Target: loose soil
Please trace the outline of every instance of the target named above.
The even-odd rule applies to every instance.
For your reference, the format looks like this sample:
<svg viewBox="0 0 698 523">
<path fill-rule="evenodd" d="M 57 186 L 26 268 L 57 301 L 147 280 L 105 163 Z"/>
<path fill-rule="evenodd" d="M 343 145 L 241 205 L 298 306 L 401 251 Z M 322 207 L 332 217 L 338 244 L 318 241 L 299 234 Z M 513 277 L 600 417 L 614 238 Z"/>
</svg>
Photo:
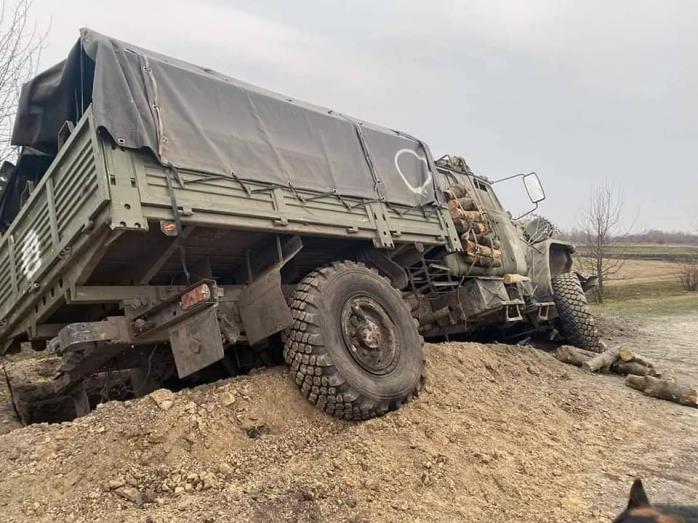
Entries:
<svg viewBox="0 0 698 523">
<path fill-rule="evenodd" d="M 228 522 L 233 521 L 479 521 L 554 522 L 609 521 L 623 508 L 633 477 L 642 477 L 653 501 L 682 505 L 695 505 L 698 488 L 698 410 L 646 397 L 624 386 L 620 377 L 590 375 L 559 362 L 541 350 L 497 344 L 447 343 L 426 346 L 428 382 L 417 400 L 384 417 L 360 423 L 341 422 L 324 415 L 304 401 L 282 367 L 175 393 L 161 390 L 139 400 L 106 403 L 86 417 L 58 425 L 37 424 L 0 435 L 0 511 L 2 521 Z M 608 340 L 632 343 L 640 353 L 655 358 L 659 367 L 672 369 L 679 378 L 696 382 L 695 338 L 698 314 L 663 321 L 662 328 L 610 319 L 601 323 Z"/>
</svg>

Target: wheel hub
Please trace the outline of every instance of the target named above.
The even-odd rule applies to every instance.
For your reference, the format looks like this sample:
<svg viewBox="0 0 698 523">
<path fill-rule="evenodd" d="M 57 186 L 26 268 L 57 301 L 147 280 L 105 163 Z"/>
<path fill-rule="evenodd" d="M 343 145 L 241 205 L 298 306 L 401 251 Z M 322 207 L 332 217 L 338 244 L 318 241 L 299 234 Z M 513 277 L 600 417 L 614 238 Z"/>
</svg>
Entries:
<svg viewBox="0 0 698 523">
<path fill-rule="evenodd" d="M 355 296 L 347 300 L 342 310 L 341 324 L 343 337 L 347 347 L 354 360 L 364 369 L 371 373 L 380 375 L 385 374 L 393 370 L 397 364 L 398 348 L 396 330 L 395 326 L 383 307 L 375 300 L 366 296 Z"/>
</svg>

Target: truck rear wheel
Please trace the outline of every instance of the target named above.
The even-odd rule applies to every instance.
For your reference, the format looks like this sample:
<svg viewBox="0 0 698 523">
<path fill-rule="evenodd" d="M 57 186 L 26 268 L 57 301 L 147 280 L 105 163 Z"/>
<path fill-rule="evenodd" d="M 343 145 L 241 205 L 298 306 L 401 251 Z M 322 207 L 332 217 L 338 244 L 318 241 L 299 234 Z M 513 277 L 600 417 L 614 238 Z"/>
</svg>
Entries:
<svg viewBox="0 0 698 523">
<path fill-rule="evenodd" d="M 298 285 L 291 298 L 291 309 L 295 324 L 284 333 L 284 357 L 296 382 L 307 399 L 325 412 L 339 418 L 352 420 L 365 419 L 381 415 L 411 399 L 419 388 L 423 370 L 423 341 L 408 307 L 397 290 L 384 278 L 375 271 L 362 264 L 350 261 L 341 261 L 308 274 Z"/>
<path fill-rule="evenodd" d="M 600 342 L 593 317 L 589 309 L 585 294 L 577 275 L 573 273 L 564 273 L 552 278 L 552 287 L 562 335 L 572 344 L 578 347 L 598 352 L 600 348 Z"/>
</svg>

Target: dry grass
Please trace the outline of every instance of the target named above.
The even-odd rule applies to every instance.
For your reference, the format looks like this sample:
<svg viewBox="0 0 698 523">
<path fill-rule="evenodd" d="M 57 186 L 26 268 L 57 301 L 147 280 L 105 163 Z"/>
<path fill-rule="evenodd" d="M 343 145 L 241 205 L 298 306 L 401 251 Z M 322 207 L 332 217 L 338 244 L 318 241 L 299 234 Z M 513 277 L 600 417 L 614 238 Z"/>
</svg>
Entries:
<svg viewBox="0 0 698 523">
<path fill-rule="evenodd" d="M 683 265 L 681 262 L 633 259 L 626 259 L 617 273 L 611 276 L 606 282 L 605 303 L 591 305 L 595 311 L 608 312 L 615 314 L 634 316 L 655 316 L 682 313 L 698 310 L 698 293 L 686 291 L 682 286 L 680 278 Z"/>
<path fill-rule="evenodd" d="M 642 260 L 625 260 L 618 272 L 610 277 L 607 283 L 611 286 L 618 285 L 623 285 L 662 281 L 674 280 L 678 277 L 681 268 L 681 264 L 673 262 L 664 261 Z"/>
<path fill-rule="evenodd" d="M 698 256 L 698 246 L 690 245 L 629 244 L 627 245 L 611 245 L 609 251 L 610 255 L 627 259 L 677 261 L 684 261 Z M 582 256 L 589 252 L 589 248 L 584 245 L 578 245 L 578 253 Z"/>
<path fill-rule="evenodd" d="M 679 277 L 680 282 L 683 288 L 688 291 L 694 292 L 698 290 L 698 262 L 694 261 L 694 262 L 685 264 L 681 266 Z"/>
</svg>

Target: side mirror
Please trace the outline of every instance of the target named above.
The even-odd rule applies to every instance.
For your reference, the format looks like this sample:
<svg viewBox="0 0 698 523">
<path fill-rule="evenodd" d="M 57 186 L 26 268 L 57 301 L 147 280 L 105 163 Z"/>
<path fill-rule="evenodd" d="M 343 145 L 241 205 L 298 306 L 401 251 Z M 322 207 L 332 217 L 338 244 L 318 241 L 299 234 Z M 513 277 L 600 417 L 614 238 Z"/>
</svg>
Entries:
<svg viewBox="0 0 698 523">
<path fill-rule="evenodd" d="M 532 203 L 537 204 L 545 199 L 545 194 L 541 183 L 536 172 L 532 172 L 527 174 L 523 175 L 523 181 L 527 192 L 530 199 Z"/>
</svg>

